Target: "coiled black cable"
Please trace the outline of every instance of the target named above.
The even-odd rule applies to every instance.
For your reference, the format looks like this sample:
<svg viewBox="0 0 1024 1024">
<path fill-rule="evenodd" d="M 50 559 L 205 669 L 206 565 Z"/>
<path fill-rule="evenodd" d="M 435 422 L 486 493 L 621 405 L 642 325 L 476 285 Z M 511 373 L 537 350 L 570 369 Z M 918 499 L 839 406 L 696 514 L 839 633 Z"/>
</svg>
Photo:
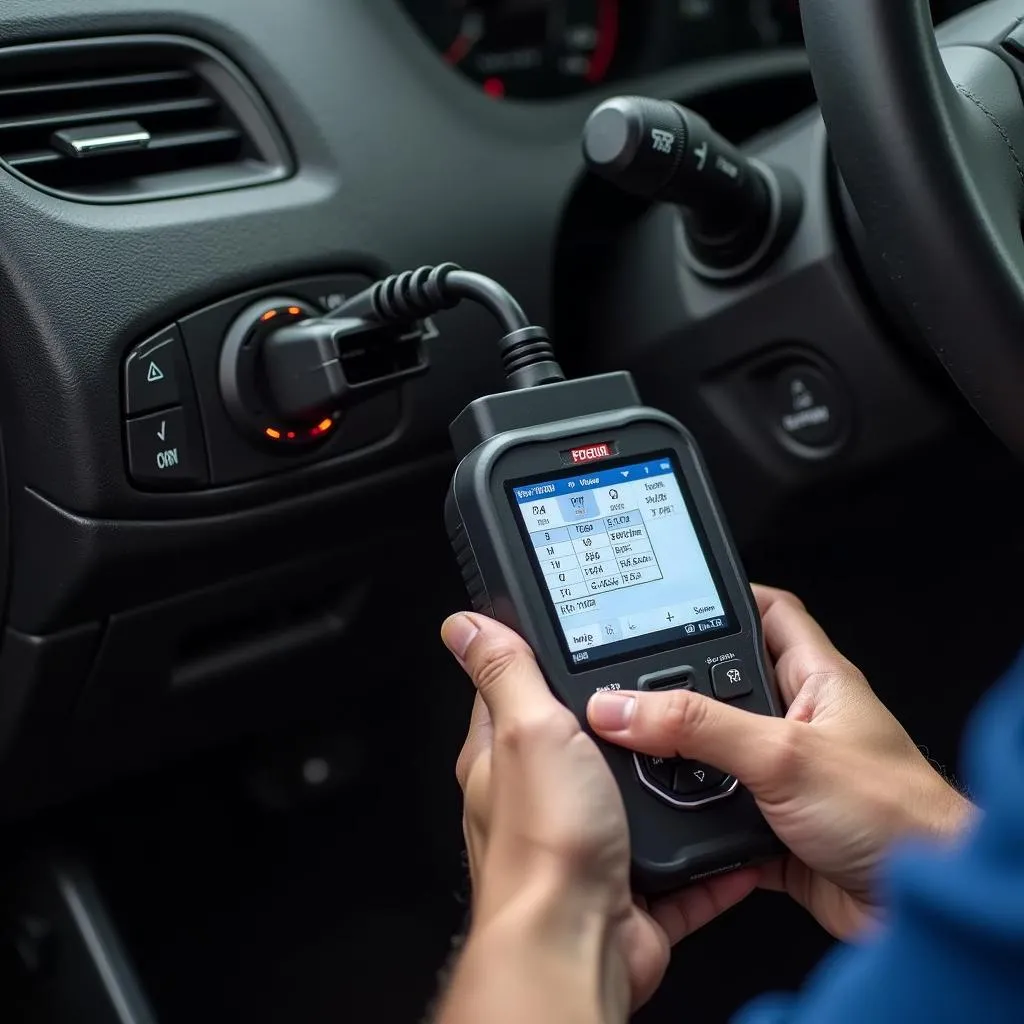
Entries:
<svg viewBox="0 0 1024 1024">
<path fill-rule="evenodd" d="M 409 324 L 455 307 L 463 300 L 469 300 L 488 310 L 506 332 L 500 344 L 502 360 L 511 387 L 522 388 L 565 380 L 546 330 L 531 324 L 520 304 L 501 284 L 484 275 L 464 270 L 452 262 L 433 267 L 427 266 L 391 276 L 378 282 L 346 303 L 329 316 L 337 320 L 356 318 L 375 321 L 382 324 Z"/>
</svg>

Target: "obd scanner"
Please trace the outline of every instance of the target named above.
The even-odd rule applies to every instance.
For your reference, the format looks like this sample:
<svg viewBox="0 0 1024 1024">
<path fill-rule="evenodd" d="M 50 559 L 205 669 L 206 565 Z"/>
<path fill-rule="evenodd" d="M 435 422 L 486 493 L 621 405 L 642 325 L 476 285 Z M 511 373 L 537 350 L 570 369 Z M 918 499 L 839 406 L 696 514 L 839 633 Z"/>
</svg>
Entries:
<svg viewBox="0 0 1024 1024">
<path fill-rule="evenodd" d="M 777 716 L 779 708 L 754 598 L 696 443 L 678 420 L 642 404 L 631 376 L 624 372 L 566 381 L 544 328 L 531 324 L 511 294 L 487 277 L 446 264 L 392 276 L 368 289 L 327 317 L 290 327 L 277 355 L 283 363 L 293 357 L 283 346 L 307 344 L 295 359 L 304 389 L 316 379 L 316 392 L 355 393 L 343 379 L 344 353 L 382 331 L 407 339 L 404 330 L 467 299 L 487 308 L 505 331 L 499 345 L 510 389 L 472 401 L 450 426 L 458 463 L 445 504 L 445 524 L 474 609 L 512 627 L 529 642 L 552 692 L 575 713 L 585 729 L 588 699 L 597 691 L 690 689 L 753 713 Z M 783 852 L 748 791 L 712 764 L 644 756 L 598 741 L 623 795 L 631 836 L 634 884 L 643 893 L 658 893 L 775 856 Z M 412 365 L 426 368 L 423 352 L 409 356 Z"/>
<path fill-rule="evenodd" d="M 756 605 L 694 439 L 675 419 L 641 404 L 630 374 L 619 373 L 487 396 L 471 404 L 452 424 L 451 435 L 459 461 L 445 507 L 446 526 L 474 608 L 519 631 L 533 649 L 550 688 L 586 725 L 587 702 L 597 691 L 691 689 L 755 713 L 779 714 Z M 623 794 L 631 835 L 634 883 L 641 892 L 658 893 L 780 854 L 781 848 L 748 792 L 715 766 L 684 759 L 660 759 L 600 743 Z"/>
</svg>

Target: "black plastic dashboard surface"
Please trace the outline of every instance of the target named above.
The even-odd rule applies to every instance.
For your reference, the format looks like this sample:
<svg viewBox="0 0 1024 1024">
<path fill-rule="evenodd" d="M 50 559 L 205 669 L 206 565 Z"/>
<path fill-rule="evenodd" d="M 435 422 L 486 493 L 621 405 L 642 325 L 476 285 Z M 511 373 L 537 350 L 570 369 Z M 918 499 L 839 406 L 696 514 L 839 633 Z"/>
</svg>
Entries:
<svg viewBox="0 0 1024 1024">
<path fill-rule="evenodd" d="M 386 450 L 351 459 L 334 475 L 299 467 L 264 481 L 195 494 L 140 493 L 128 480 L 122 452 L 122 415 L 118 384 L 125 355 L 137 343 L 205 306 L 286 280 L 355 271 L 373 274 L 450 258 L 502 280 L 538 321 L 549 317 L 554 251 L 563 205 L 579 176 L 578 132 L 594 96 L 568 99 L 539 111 L 513 104 L 496 105 L 436 59 L 397 2 L 346 0 L 325 4 L 283 5 L 262 0 L 172 0 L 136 6 L 117 0 L 13 0 L 0 10 L 0 34 L 7 44 L 149 32 L 192 36 L 224 52 L 252 79 L 275 116 L 295 156 L 296 173 L 287 181 L 212 195 L 118 206 L 87 205 L 50 196 L 9 175 L 0 175 L 0 227 L 6 242 L 0 257 L 0 394 L 11 491 L 15 560 L 10 597 L 12 620 L 30 631 L 54 620 L 22 613 L 19 602 L 28 582 L 36 592 L 44 576 L 58 593 L 64 566 L 44 566 L 29 534 L 42 514 L 62 518 L 69 544 L 130 522 L 145 539 L 132 557 L 143 576 L 147 549 L 155 556 L 175 543 L 173 522 L 200 515 L 214 529 L 218 516 L 239 525 L 273 517 L 264 506 L 396 468 L 447 450 L 447 424 L 468 400 L 501 384 L 491 324 L 471 311 L 451 313 L 429 348 L 433 373 L 403 389 L 403 419 Z M 803 56 L 777 55 L 754 65 L 744 59 L 679 70 L 635 85 L 683 96 L 749 80 L 801 72 Z M 116 596 L 123 607 L 133 600 L 130 587 Z"/>
<path fill-rule="evenodd" d="M 495 102 L 440 61 L 396 0 L 15 0 L 0 5 L 0 38 L 5 46 L 142 35 L 189 37 L 224 54 L 251 82 L 286 140 L 294 174 L 272 183 L 202 195 L 108 204 L 71 201 L 0 170 L 0 420 L 8 502 L 1 579 L 5 635 L 0 652 L 0 751 L 10 754 L 0 778 L 23 805 L 37 799 L 16 781 L 37 772 L 51 798 L 114 769 L 127 738 L 114 701 L 107 723 L 89 723 L 87 747 L 55 764 L 86 679 L 91 693 L 113 693 L 94 652 L 109 647 L 118 623 L 146 622 L 167 649 L 162 666 L 144 649 L 128 683 L 167 697 L 157 684 L 187 654 L 189 622 L 202 620 L 202 635 L 231 646 L 233 603 L 208 598 L 230 582 L 247 601 L 285 565 L 323 565 L 278 587 L 275 614 L 291 614 L 294 601 L 332 580 L 325 553 L 339 548 L 372 508 L 375 543 L 403 531 L 420 552 L 450 564 L 439 514 L 450 465 L 449 422 L 471 399 L 504 386 L 492 322 L 469 308 L 438 318 L 439 335 L 428 343 L 431 372 L 388 399 L 388 414 L 366 434 L 340 428 L 318 459 L 249 460 L 223 427 L 213 375 L 219 333 L 237 304 L 301 281 L 300 297 L 318 303 L 351 274 L 372 276 L 449 259 L 499 279 L 539 323 L 551 323 L 555 263 L 565 207 L 580 183 L 579 131 L 601 89 L 537 107 Z M 196 475 L 211 482 L 189 490 L 147 489 L 132 479 L 125 452 L 126 420 L 152 415 L 125 404 L 125 359 L 176 324 L 202 409 L 209 461 Z M 634 89 L 684 98 L 807 75 L 805 57 L 794 50 L 673 68 L 632 81 Z M 222 742 L 234 730 L 272 727 L 281 710 L 235 704 L 217 729 L 207 713 L 220 687 L 208 686 L 171 724 L 162 705 L 147 728 L 134 717 L 130 739 L 143 761 L 157 749 L 185 749 L 198 732 Z M 231 656 L 244 677 L 258 665 L 259 645 L 243 644 Z M 351 562 L 346 587 L 374 581 L 373 569 Z M 411 490 L 438 515 L 407 514 Z M 242 634 L 277 636 L 259 615 Z M 346 658 L 367 655 L 365 642 L 353 636 Z M 148 428 L 165 434 L 163 419 Z"/>
<path fill-rule="evenodd" d="M 514 98 L 540 100 L 586 91 L 602 85 L 680 65 L 731 55 L 763 53 L 803 45 L 799 0 L 536 0 L 494 4 L 486 0 L 400 0 L 444 62 L 476 82 L 491 99 Z M 932 0 L 933 17 L 938 23 L 971 5 L 972 0 Z"/>
<path fill-rule="evenodd" d="M 401 530 L 424 557 L 448 557 L 439 513 L 451 459 L 447 425 L 473 398 L 503 388 L 494 324 L 482 313 L 462 308 L 437 319 L 439 334 L 428 342 L 430 374 L 408 382 L 360 447 L 342 424 L 321 458 L 268 463 L 240 458 L 240 441 L 221 430 L 213 373 L 219 337 L 234 308 L 303 280 L 300 297 L 316 303 L 331 282 L 451 260 L 500 280 L 521 301 L 531 319 L 554 326 L 554 289 L 569 205 L 583 190 L 579 132 L 595 102 L 623 87 L 616 81 L 542 104 L 499 103 L 440 61 L 397 0 L 303 0 L 11 0 L 0 7 L 0 36 L 7 45 L 149 33 L 192 37 L 224 53 L 254 83 L 286 139 L 296 171 L 286 180 L 221 193 L 118 205 L 74 203 L 0 172 L 0 413 L 10 506 L 5 656 L 16 661 L 0 690 L 0 718 L 17 719 L 43 663 L 88 669 L 77 645 L 92 646 L 114 623 L 154 618 L 172 639 L 188 615 L 202 591 L 337 547 L 371 517 L 375 545 Z M 700 391 L 728 343 L 733 361 L 776 339 L 760 334 L 728 329 L 709 318 L 695 344 L 659 348 L 672 366 L 641 358 L 635 320 L 613 355 L 617 365 L 646 369 L 643 392 L 703 428 L 709 462 L 725 467 L 723 498 L 761 529 L 769 520 L 743 489 L 757 478 L 762 507 L 787 495 L 814 471 L 777 452 L 759 462 L 759 448 L 730 435 Z M 122 378 L 128 353 L 179 323 L 208 434 L 210 488 L 176 492 L 140 489 L 126 466 Z M 681 64 L 629 79 L 629 90 L 699 102 L 744 88 L 763 124 L 780 122 L 794 110 L 770 111 L 773 83 L 806 82 L 806 55 L 793 47 Z M 575 302 L 577 325 L 611 296 L 580 275 L 560 293 Z M 670 317 L 683 298 L 676 281 L 645 312 Z M 792 142 L 814 147 L 807 160 L 825 158 L 818 128 Z M 582 369 L 594 369 L 602 340 L 594 333 Z M 840 267 L 827 267 L 827 279 L 853 295 Z M 651 285 L 673 272 L 669 246 Z M 610 202 L 594 209 L 593 228 L 603 230 Z M 368 642 L 354 635 L 348 655 L 368 654 Z M 644 292 L 629 288 L 620 295 L 623 308 Z M 374 582 L 376 570 L 359 567 L 360 581 Z M 808 234 L 827 235 L 824 214 Z"/>
<path fill-rule="evenodd" d="M 401 0 L 444 61 L 479 83 L 491 98 L 513 97 L 539 99 L 579 92 L 601 84 L 695 60 L 799 44 L 801 32 L 797 0 L 682 0 L 534 0 L 498 5 L 477 0 Z"/>
</svg>

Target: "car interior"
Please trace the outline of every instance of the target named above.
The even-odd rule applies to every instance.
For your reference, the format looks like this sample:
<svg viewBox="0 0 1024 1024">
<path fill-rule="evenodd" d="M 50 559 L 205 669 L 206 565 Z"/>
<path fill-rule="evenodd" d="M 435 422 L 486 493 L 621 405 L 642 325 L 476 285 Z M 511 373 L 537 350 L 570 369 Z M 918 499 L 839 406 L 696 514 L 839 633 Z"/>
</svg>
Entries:
<svg viewBox="0 0 1024 1024">
<path fill-rule="evenodd" d="M 342 353 L 349 397 L 327 408 L 266 384 L 266 339 L 336 310 L 385 275 L 451 262 L 500 282 L 547 332 L 569 377 L 629 370 L 645 403 L 678 418 L 697 438 L 750 579 L 796 591 L 940 770 L 955 776 L 959 740 L 975 703 L 1011 662 L 1024 637 L 1022 487 L 1024 444 L 1024 161 L 1024 4 L 1010 0 L 294 0 L 7 0 L 0 8 L 0 569 L 3 618 L 0 669 L 0 1015 L 12 1023 L 167 1024 L 426 1020 L 468 915 L 468 883 L 455 769 L 473 689 L 438 640 L 440 622 L 470 604 L 441 514 L 455 462 L 448 426 L 470 402 L 505 388 L 494 322 L 469 304 L 418 320 L 410 333 Z M 778 184 L 756 243 L 743 253 L 699 251 L 701 200 L 588 166 L 580 140 L 592 111 L 623 95 L 680 103 Z M 760 892 L 676 948 L 667 982 L 637 1020 L 722 1022 L 758 993 L 798 988 L 833 941 L 785 897 Z"/>
</svg>

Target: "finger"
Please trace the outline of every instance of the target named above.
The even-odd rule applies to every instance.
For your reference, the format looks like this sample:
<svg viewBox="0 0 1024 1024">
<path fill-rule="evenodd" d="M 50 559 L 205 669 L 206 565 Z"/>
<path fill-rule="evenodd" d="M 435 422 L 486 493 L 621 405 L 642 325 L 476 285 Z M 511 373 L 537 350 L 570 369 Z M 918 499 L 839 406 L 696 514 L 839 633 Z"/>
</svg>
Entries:
<svg viewBox="0 0 1024 1024">
<path fill-rule="evenodd" d="M 766 646 L 776 667 L 776 679 L 786 707 L 790 707 L 809 679 L 817 675 L 844 673 L 850 670 L 850 665 L 832 643 L 825 631 L 808 612 L 800 600 L 790 593 L 758 586 L 755 591 L 763 622 Z"/>
<path fill-rule="evenodd" d="M 493 729 L 488 708 L 478 693 L 474 701 L 468 732 L 456 764 L 456 774 L 460 787 L 465 791 L 468 775 L 479 756 L 486 750 L 491 748 L 493 741 Z"/>
<path fill-rule="evenodd" d="M 640 908 L 619 926 L 619 946 L 625 958 L 627 974 L 631 982 L 632 1011 L 637 1011 L 653 997 L 663 980 L 670 961 L 671 947 L 664 931 L 644 908 Z"/>
<path fill-rule="evenodd" d="M 751 587 L 760 615 L 763 616 L 771 604 L 783 597 L 788 596 L 799 602 L 799 600 L 796 596 L 780 589 L 752 582 Z"/>
<path fill-rule="evenodd" d="M 764 890 L 778 892 L 786 892 L 786 875 L 788 868 L 787 859 L 781 859 L 766 863 L 760 866 L 757 887 Z"/>
<path fill-rule="evenodd" d="M 812 645 L 834 653 L 835 649 L 824 630 L 808 612 L 802 602 L 793 594 L 772 588 L 756 587 L 755 592 L 764 627 L 766 644 L 774 660 L 778 660 L 788 649 L 800 645 Z"/>
<path fill-rule="evenodd" d="M 671 944 L 676 944 L 743 900 L 757 887 L 759 876 L 758 869 L 745 869 L 706 881 L 655 903 L 648 912 L 665 932 Z"/>
<path fill-rule="evenodd" d="M 473 764 L 467 776 L 464 793 L 463 824 L 467 844 L 471 845 L 474 836 L 486 836 L 489 830 L 489 824 L 492 807 L 491 793 L 492 773 L 492 758 L 490 750 L 484 750 Z M 471 854 L 476 851 L 470 849 Z"/>
<path fill-rule="evenodd" d="M 812 914 L 827 931 L 839 938 L 850 935 L 849 927 L 843 927 L 843 922 L 855 920 L 862 924 L 866 916 L 866 908 L 850 893 L 811 869 L 795 856 L 790 855 L 783 859 L 762 866 L 758 888 L 787 894 L 798 904 Z"/>
<path fill-rule="evenodd" d="M 672 757 L 679 755 L 708 763 L 736 777 L 758 796 L 777 796 L 781 786 L 793 782 L 800 762 L 799 730 L 806 729 L 803 724 L 750 713 L 688 690 L 658 693 L 601 692 L 594 695 L 587 706 L 590 726 L 606 740 L 629 749 L 655 756 Z"/>
<path fill-rule="evenodd" d="M 492 722 L 497 726 L 503 718 L 519 718 L 530 719 L 564 710 L 551 693 L 530 648 L 521 637 L 506 627 L 482 615 L 461 613 L 447 620 L 442 627 L 442 639 L 470 676 L 488 710 Z"/>
</svg>

